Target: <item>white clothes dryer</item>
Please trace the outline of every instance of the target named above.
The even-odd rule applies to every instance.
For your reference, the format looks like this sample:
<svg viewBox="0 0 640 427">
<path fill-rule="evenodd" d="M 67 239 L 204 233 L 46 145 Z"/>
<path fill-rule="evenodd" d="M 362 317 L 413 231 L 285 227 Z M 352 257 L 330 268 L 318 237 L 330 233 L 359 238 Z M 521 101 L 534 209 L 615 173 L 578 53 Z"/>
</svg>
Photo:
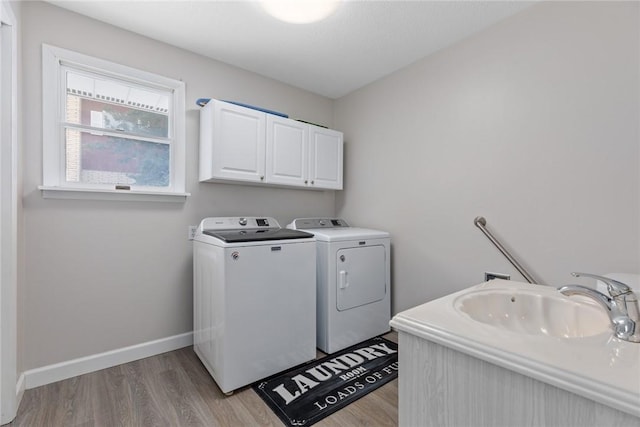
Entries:
<svg viewBox="0 0 640 427">
<path fill-rule="evenodd" d="M 303 218 L 294 220 L 287 228 L 306 231 L 315 235 L 317 247 L 317 314 L 316 327 L 317 347 L 325 353 L 333 353 L 368 339 L 390 331 L 390 236 L 388 232 L 349 226 L 345 220 L 332 218 Z"/>
<path fill-rule="evenodd" d="M 194 303 L 194 350 L 222 391 L 228 394 L 241 387 L 315 358 L 316 260 L 316 246 L 313 234 L 281 228 L 274 218 L 236 217 L 203 219 L 196 231 L 193 243 Z"/>
</svg>

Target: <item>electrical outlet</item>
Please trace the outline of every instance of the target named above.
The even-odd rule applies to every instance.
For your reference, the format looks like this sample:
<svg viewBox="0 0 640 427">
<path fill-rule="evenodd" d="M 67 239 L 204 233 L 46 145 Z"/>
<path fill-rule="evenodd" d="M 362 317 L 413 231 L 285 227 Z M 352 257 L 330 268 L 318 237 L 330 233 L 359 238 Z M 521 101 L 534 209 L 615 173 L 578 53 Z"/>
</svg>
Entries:
<svg viewBox="0 0 640 427">
<path fill-rule="evenodd" d="M 510 279 L 510 275 L 501 273 L 486 272 L 484 273 L 485 277 L 485 281 L 489 281 L 495 279 L 511 280 Z"/>
<path fill-rule="evenodd" d="M 188 225 L 188 240 L 193 240 L 195 237 L 197 226 L 190 225 L 189 227 Z"/>
</svg>

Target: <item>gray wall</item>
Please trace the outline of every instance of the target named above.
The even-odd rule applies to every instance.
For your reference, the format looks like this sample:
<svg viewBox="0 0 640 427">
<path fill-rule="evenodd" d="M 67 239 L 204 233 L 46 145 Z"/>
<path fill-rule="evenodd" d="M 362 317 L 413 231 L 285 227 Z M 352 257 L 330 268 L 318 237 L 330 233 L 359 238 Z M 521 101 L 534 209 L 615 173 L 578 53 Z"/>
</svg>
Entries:
<svg viewBox="0 0 640 427">
<path fill-rule="evenodd" d="M 640 272 L 639 32 L 637 3 L 543 3 L 335 102 L 42 3 L 24 2 L 22 6 L 23 174 L 24 211 L 19 316 L 21 371 L 70 359 L 191 331 L 191 247 L 186 238 L 186 227 L 209 215 L 270 215 L 285 223 L 294 217 L 338 214 L 355 224 L 388 230 L 392 233 L 393 303 L 395 312 L 482 281 L 484 270 L 517 274 L 472 224 L 474 216 L 486 215 L 490 227 L 542 282 L 558 284 L 570 281 L 570 270 Z M 187 91 L 187 189 L 193 195 L 183 204 L 44 200 L 36 187 L 41 184 L 41 43 L 47 43 L 186 81 Z M 193 100 L 205 96 L 236 99 L 330 125 L 345 132 L 345 191 L 336 193 L 197 183 L 198 112 Z"/>
<path fill-rule="evenodd" d="M 241 101 L 280 111 L 315 122 L 332 125 L 332 101 L 271 80 L 116 28 L 40 2 L 22 2 L 23 104 L 24 252 L 25 274 L 21 287 L 21 368 L 25 370 L 192 331 L 192 301 L 191 242 L 187 241 L 187 226 L 196 224 L 205 216 L 248 215 L 273 216 L 284 225 L 297 216 L 332 215 L 335 210 L 335 193 L 204 183 L 197 183 L 198 110 L 194 101 L 201 96 Z M 187 189 L 192 195 L 184 204 L 164 203 L 77 201 L 43 199 L 37 186 L 42 184 L 41 43 L 50 44 L 185 81 L 187 90 Z"/>
<path fill-rule="evenodd" d="M 523 280 L 473 224 L 474 217 L 484 215 L 490 228 L 541 282 L 557 285 L 573 281 L 570 271 L 640 273 L 639 56 L 639 11 L 637 2 L 546 2 L 535 6 L 479 34 L 336 101 L 335 126 L 346 133 L 345 191 L 336 195 L 337 213 L 357 225 L 386 229 L 392 233 L 392 277 L 394 313 L 482 281 L 484 271 L 509 272 L 513 279 Z"/>
</svg>

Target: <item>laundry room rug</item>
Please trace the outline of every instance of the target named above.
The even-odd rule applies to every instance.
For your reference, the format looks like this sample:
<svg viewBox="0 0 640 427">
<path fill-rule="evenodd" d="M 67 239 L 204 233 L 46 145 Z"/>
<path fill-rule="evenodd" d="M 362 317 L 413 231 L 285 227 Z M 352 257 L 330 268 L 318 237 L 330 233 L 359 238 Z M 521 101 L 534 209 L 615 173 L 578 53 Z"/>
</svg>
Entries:
<svg viewBox="0 0 640 427">
<path fill-rule="evenodd" d="M 310 426 L 392 380 L 398 376 L 397 344 L 380 337 L 376 337 L 338 352 L 296 367 L 253 384 L 253 389 L 267 404 L 278 417 L 288 426 Z"/>
</svg>

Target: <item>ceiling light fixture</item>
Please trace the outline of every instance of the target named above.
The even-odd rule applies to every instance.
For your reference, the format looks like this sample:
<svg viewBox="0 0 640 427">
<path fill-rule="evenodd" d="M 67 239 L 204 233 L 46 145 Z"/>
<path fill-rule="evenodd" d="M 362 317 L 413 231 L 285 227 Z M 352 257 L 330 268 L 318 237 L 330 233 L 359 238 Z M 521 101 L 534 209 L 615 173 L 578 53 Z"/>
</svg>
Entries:
<svg viewBox="0 0 640 427">
<path fill-rule="evenodd" d="M 326 18 L 330 15 L 335 12 L 342 0 L 262 0 L 260 3 L 267 13 L 280 20 L 291 23 L 300 24 L 312 23 Z"/>
</svg>

